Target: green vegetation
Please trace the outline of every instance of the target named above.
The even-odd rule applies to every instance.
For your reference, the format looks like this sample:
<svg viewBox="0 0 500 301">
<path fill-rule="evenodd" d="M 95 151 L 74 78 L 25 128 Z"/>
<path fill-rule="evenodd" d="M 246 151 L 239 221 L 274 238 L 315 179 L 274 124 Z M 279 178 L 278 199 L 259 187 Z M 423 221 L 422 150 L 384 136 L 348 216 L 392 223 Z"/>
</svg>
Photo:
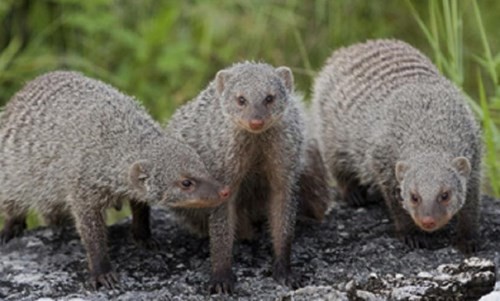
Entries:
<svg viewBox="0 0 500 301">
<path fill-rule="evenodd" d="M 296 0 L 191 0 L 187 1 L 121 0 L 2 0 L 0 4 L 0 105 L 4 104 L 26 81 L 49 70 L 62 69 L 78 70 L 117 86 L 126 93 L 137 97 L 158 120 L 166 120 L 175 108 L 196 95 L 213 77 L 217 70 L 239 60 L 263 60 L 275 65 L 289 65 L 294 71 L 298 89 L 309 95 L 312 79 L 333 49 L 372 38 L 397 38 L 409 42 L 430 56 L 443 73 L 461 87 L 469 97 L 471 105 L 484 126 L 486 190 L 500 196 L 500 88 L 498 75 L 500 62 L 500 36 L 495 34 L 500 25 L 498 17 L 500 2 L 492 0 L 399 1 L 329 0 L 304 1 Z"/>
<path fill-rule="evenodd" d="M 484 161 L 485 171 L 490 184 L 488 187 L 496 196 L 500 196 L 500 85 L 497 71 L 500 66 L 500 50 L 496 55 L 492 55 L 492 48 L 486 32 L 483 18 L 477 1 L 460 2 L 456 0 L 430 1 L 428 6 L 429 16 L 427 25 L 410 1 L 406 1 L 432 49 L 432 53 L 435 63 L 443 73 L 460 87 L 469 98 L 469 102 L 477 115 L 482 122 L 485 145 L 485 154 Z M 478 43 L 478 49 L 474 48 L 469 56 L 463 52 L 468 49 L 464 40 L 464 27 L 472 27 L 471 31 L 476 33 L 476 39 Z M 488 94 L 485 90 L 484 79 L 486 76 L 489 88 Z M 465 16 L 465 11 L 471 11 L 468 15 L 470 22 L 464 22 Z M 467 70 L 465 64 L 469 65 Z"/>
</svg>

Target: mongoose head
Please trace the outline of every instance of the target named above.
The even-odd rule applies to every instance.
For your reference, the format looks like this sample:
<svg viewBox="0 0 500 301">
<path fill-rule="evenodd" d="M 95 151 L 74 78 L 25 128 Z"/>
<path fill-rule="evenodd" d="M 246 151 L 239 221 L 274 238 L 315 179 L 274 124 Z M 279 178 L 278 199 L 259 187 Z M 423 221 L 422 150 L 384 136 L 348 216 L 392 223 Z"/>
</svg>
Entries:
<svg viewBox="0 0 500 301">
<path fill-rule="evenodd" d="M 205 165 L 197 153 L 190 147 L 182 143 L 175 141 L 150 158 L 136 161 L 131 165 L 128 173 L 129 183 L 138 198 L 146 202 L 150 202 L 162 206 L 180 208 L 206 208 L 218 206 L 228 199 L 230 192 L 229 188 L 224 186 L 216 181 L 209 173 Z"/>
<path fill-rule="evenodd" d="M 239 127 L 251 133 L 259 133 L 267 130 L 278 120 L 282 117 L 288 106 L 290 99 L 290 95 L 293 91 L 293 76 L 291 70 L 287 67 L 281 67 L 275 68 L 269 65 L 260 63 L 241 63 L 218 72 L 215 78 L 215 89 L 222 108 L 223 114 L 227 117 Z"/>
<path fill-rule="evenodd" d="M 400 195 L 403 207 L 411 216 L 416 225 L 420 227 L 423 231 L 431 232 L 441 228 L 448 223 L 451 218 L 458 212 L 465 202 L 467 186 L 467 180 L 471 171 L 471 166 L 469 161 L 466 157 L 446 158 L 439 156 L 430 156 L 419 157 L 405 161 L 398 161 L 395 168 L 395 174 L 400 186 Z"/>
</svg>

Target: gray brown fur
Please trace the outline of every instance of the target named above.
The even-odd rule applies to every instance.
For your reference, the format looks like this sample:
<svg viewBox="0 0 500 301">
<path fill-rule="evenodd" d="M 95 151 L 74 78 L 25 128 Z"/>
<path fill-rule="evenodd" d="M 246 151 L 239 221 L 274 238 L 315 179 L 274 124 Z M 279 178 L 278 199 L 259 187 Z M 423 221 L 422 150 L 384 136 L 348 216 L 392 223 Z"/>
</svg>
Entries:
<svg viewBox="0 0 500 301">
<path fill-rule="evenodd" d="M 313 127 L 313 122 L 311 114 L 308 114 L 306 129 L 306 147 L 304 161 L 304 165 L 299 178 L 298 206 L 299 205 L 297 213 L 299 219 L 303 219 L 309 221 L 321 222 L 324 218 L 326 211 L 332 203 L 333 199 L 330 186 L 328 182 L 329 175 L 320 153 L 317 140 L 314 136 Z"/>
<path fill-rule="evenodd" d="M 481 151 L 481 138 L 480 129 L 460 90 L 441 75 L 428 58 L 406 43 L 393 40 L 374 40 L 335 51 L 319 74 L 315 81 L 312 104 L 315 117 L 315 132 L 323 158 L 329 170 L 335 178 L 344 197 L 349 203 L 360 204 L 366 201 L 367 191 L 381 192 L 395 221 L 396 230 L 406 242 L 413 246 L 426 246 L 428 236 L 417 228 L 431 232 L 444 226 L 452 216 L 458 215 L 458 246 L 467 251 L 474 250 L 478 229 Z M 412 192 L 416 197 L 414 202 L 410 201 Z M 436 201 L 441 196 L 442 202 Z"/>
<path fill-rule="evenodd" d="M 1 117 L 0 144 L 0 211 L 6 218 L 4 229 L 0 233 L 0 242 L 5 242 L 23 232 L 28 209 L 33 208 L 51 223 L 56 223 L 67 213 L 71 213 L 87 252 L 92 284 L 113 285 L 116 279 L 112 271 L 107 249 L 107 235 L 103 213 L 106 208 L 114 205 L 124 198 L 128 198 L 131 203 L 133 219 L 132 232 L 135 239 L 147 245 L 152 243 L 149 225 L 149 203 L 172 207 L 181 206 L 198 207 L 219 205 L 222 199 L 218 195 L 222 186 L 212 179 L 204 164 L 194 150 L 178 141 L 168 138 L 162 129 L 135 100 L 121 93 L 111 86 L 76 73 L 59 71 L 43 75 L 30 82 L 9 101 Z M 196 184 L 185 188 L 182 183 L 186 178 Z"/>
<path fill-rule="evenodd" d="M 168 124 L 168 131 L 197 149 L 208 168 L 218 181 L 229 186 L 234 193 L 228 201 L 215 210 L 197 211 L 178 210 L 179 218 L 202 234 L 209 234 L 211 247 L 212 276 L 210 290 L 217 292 L 228 292 L 232 290 L 234 278 L 231 266 L 234 237 L 243 238 L 251 238 L 253 231 L 252 223 L 260 219 L 268 219 L 275 258 L 273 269 L 273 275 L 279 282 L 290 285 L 293 281 L 290 271 L 290 254 L 295 222 L 297 182 L 302 166 L 304 147 L 304 124 L 301 105 L 293 94 L 293 75 L 287 67 L 275 68 L 267 64 L 246 62 L 236 64 L 217 73 L 215 80 L 195 99 L 178 109 Z M 259 130 L 251 130 L 251 120 L 259 120 L 265 122 Z M 238 96 L 246 98 L 246 104 L 238 106 Z M 266 98 L 269 94 L 275 96 L 270 104 L 266 104 Z"/>
</svg>

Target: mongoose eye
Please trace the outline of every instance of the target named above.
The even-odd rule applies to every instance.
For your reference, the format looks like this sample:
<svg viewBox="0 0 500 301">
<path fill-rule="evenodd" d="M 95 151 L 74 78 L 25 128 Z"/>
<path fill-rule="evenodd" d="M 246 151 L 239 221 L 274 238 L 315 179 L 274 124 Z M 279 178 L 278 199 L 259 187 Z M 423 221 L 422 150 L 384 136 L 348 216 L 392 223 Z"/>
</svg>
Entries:
<svg viewBox="0 0 500 301">
<path fill-rule="evenodd" d="M 420 198 L 418 197 L 419 196 L 413 193 L 411 193 L 410 198 L 411 202 L 414 204 L 418 204 L 420 200 Z"/>
<path fill-rule="evenodd" d="M 447 202 L 449 200 L 450 196 L 449 192 L 444 192 L 439 196 L 439 200 L 442 202 Z"/>
<path fill-rule="evenodd" d="M 189 180 L 190 179 L 186 179 L 180 182 L 182 190 L 183 189 L 187 189 L 191 188 L 194 184 L 193 181 Z"/>
<path fill-rule="evenodd" d="M 266 104 L 271 104 L 274 100 L 274 96 L 272 95 L 267 95 L 264 100 Z"/>
<path fill-rule="evenodd" d="M 246 104 L 246 100 L 243 96 L 239 96 L 237 99 L 237 102 L 239 106 L 244 106 Z"/>
</svg>

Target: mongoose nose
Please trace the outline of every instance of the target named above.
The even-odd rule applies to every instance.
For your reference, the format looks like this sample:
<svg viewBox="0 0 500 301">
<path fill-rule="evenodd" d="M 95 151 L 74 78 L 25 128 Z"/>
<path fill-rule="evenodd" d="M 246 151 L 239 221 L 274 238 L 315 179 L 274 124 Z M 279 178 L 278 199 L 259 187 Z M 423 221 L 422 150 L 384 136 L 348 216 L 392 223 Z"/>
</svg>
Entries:
<svg viewBox="0 0 500 301">
<path fill-rule="evenodd" d="M 436 222 L 434 218 L 428 216 L 421 218 L 421 223 L 424 228 L 427 229 L 432 229 L 436 226 Z"/>
<path fill-rule="evenodd" d="M 225 199 L 229 197 L 230 195 L 230 190 L 228 186 L 226 186 L 222 188 L 219 192 L 219 196 L 223 199 Z"/>
<path fill-rule="evenodd" d="M 249 125 L 251 129 L 255 130 L 259 130 L 263 128 L 264 124 L 264 120 L 258 119 L 252 119 L 249 121 Z"/>
</svg>

